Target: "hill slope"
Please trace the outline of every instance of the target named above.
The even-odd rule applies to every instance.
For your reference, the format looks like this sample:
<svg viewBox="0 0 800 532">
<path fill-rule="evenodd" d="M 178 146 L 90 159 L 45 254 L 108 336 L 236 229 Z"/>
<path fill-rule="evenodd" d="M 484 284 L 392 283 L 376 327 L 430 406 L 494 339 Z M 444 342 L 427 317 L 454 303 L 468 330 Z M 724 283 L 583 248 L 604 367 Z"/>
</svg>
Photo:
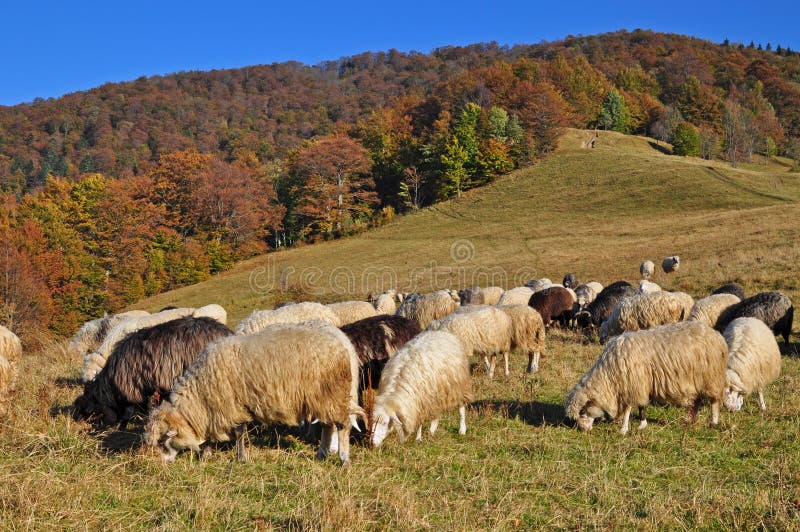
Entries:
<svg viewBox="0 0 800 532">
<path fill-rule="evenodd" d="M 736 170 L 725 164 L 665 155 L 652 139 L 601 132 L 595 149 L 584 147 L 593 133 L 568 129 L 557 153 L 537 166 L 518 171 L 486 187 L 466 193 L 462 197 L 395 220 L 386 226 L 351 238 L 269 254 L 243 263 L 209 281 L 154 297 L 140 304 L 152 310 L 168 304 L 199 305 L 214 301 L 227 307 L 233 319 L 241 318 L 255 308 L 267 308 L 276 302 L 299 297 L 322 300 L 361 299 L 370 291 L 395 286 L 405 292 L 491 283 L 509 287 L 535 277 L 548 277 L 558 282 L 567 271 L 606 283 L 619 278 L 636 279 L 640 261 L 678 253 L 684 261 L 681 272 L 659 282 L 699 294 L 724 281 L 735 278 L 749 289 L 781 288 L 797 299 L 800 246 L 800 177 L 779 164 Z"/>
</svg>

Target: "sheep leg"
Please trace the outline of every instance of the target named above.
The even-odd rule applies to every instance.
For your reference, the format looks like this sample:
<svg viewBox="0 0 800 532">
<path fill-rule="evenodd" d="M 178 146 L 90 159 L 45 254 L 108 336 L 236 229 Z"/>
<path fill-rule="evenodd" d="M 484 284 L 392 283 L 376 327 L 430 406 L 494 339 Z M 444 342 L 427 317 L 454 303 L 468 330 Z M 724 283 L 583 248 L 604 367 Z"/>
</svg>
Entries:
<svg viewBox="0 0 800 532">
<path fill-rule="evenodd" d="M 466 434 L 467 427 L 466 424 L 466 406 L 462 404 L 459 408 L 459 434 L 462 435 Z"/>
<path fill-rule="evenodd" d="M 719 422 L 720 405 L 718 400 L 712 400 L 710 407 L 711 411 L 711 425 L 717 425 Z"/>
<path fill-rule="evenodd" d="M 645 414 L 646 407 L 644 406 L 639 406 L 638 409 L 640 420 L 641 418 L 640 424 L 638 428 L 640 430 L 646 428 L 648 423 L 646 419 Z"/>
<path fill-rule="evenodd" d="M 350 433 L 350 423 L 346 423 L 339 427 L 335 434 L 337 436 L 338 444 L 338 453 L 342 467 L 348 467 L 350 464 L 349 437 Z"/>
<path fill-rule="evenodd" d="M 417 430 L 415 441 L 421 441 L 422 439 L 422 425 L 420 425 Z"/>
<path fill-rule="evenodd" d="M 538 372 L 539 366 L 539 361 L 540 355 L 539 351 L 534 353 L 529 353 L 529 362 L 526 371 L 527 373 Z"/>
<path fill-rule="evenodd" d="M 330 435 L 330 439 L 328 443 L 328 453 L 333 454 L 337 453 L 339 448 L 339 444 L 338 431 L 336 430 L 331 430 Z"/>
<path fill-rule="evenodd" d="M 760 408 L 762 412 L 766 412 L 766 404 L 764 396 L 763 391 L 764 390 L 760 389 L 758 391 L 758 399 Z"/>
<path fill-rule="evenodd" d="M 622 415 L 622 426 L 620 432 L 624 435 L 628 433 L 629 427 L 629 421 L 632 408 L 631 406 L 627 406 Z"/>
<path fill-rule="evenodd" d="M 327 456 L 329 452 L 329 447 L 332 436 L 333 426 L 325 422 L 322 427 L 322 434 L 320 439 L 320 443 L 316 457 L 316 458 L 320 460 L 324 460 Z"/>
<path fill-rule="evenodd" d="M 432 436 L 437 431 L 440 419 L 435 419 L 431 422 L 429 432 Z"/>
<path fill-rule="evenodd" d="M 690 424 L 696 422 L 700 401 L 699 397 L 691 406 L 687 407 L 687 420 Z"/>
<path fill-rule="evenodd" d="M 488 355 L 484 355 L 483 359 L 485 364 L 486 370 L 487 375 L 489 375 L 491 367 L 490 364 L 489 357 Z"/>
<path fill-rule="evenodd" d="M 503 355 L 504 359 L 504 363 L 505 375 L 507 378 L 510 374 L 509 367 L 509 353 L 504 351 Z"/>
<path fill-rule="evenodd" d="M 492 379 L 494 375 L 496 364 L 496 355 L 492 353 L 490 361 L 491 360 L 488 377 Z"/>
<path fill-rule="evenodd" d="M 249 458 L 248 453 L 248 447 L 247 440 L 249 440 L 245 424 L 242 424 L 235 427 L 234 430 L 237 454 L 237 461 L 242 462 L 248 461 Z"/>
</svg>

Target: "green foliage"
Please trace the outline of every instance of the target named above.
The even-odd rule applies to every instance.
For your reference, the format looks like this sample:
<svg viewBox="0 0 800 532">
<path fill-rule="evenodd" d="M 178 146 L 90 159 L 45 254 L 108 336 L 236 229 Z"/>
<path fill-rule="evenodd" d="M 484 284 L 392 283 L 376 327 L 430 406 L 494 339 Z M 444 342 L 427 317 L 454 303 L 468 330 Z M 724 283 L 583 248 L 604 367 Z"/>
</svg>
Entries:
<svg viewBox="0 0 800 532">
<path fill-rule="evenodd" d="M 631 116 L 626 104 L 623 96 L 615 89 L 610 89 L 603 103 L 599 121 L 601 126 L 605 129 L 611 130 L 623 133 L 629 133 L 631 124 Z"/>
<path fill-rule="evenodd" d="M 698 156 L 700 153 L 700 135 L 698 131 L 694 126 L 687 122 L 681 122 L 676 128 L 674 132 L 672 141 L 674 154 L 682 156 Z"/>
<path fill-rule="evenodd" d="M 438 192 L 439 199 L 446 199 L 453 196 L 460 196 L 463 189 L 464 183 L 468 175 L 466 167 L 469 161 L 469 154 L 468 150 L 462 147 L 457 136 L 453 135 L 445 145 L 443 153 L 440 156 L 440 161 L 442 168 L 442 173 L 440 186 Z"/>
</svg>

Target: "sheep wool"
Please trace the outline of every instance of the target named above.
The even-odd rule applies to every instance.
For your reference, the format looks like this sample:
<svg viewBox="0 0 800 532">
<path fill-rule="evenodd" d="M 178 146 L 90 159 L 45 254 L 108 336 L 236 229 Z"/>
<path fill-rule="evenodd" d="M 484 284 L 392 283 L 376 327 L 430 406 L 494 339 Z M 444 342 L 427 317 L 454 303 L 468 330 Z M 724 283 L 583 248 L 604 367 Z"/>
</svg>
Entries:
<svg viewBox="0 0 800 532">
<path fill-rule="evenodd" d="M 88 321 L 84 323 L 71 339 L 67 346 L 67 354 L 72 358 L 78 358 L 83 359 L 87 354 L 97 350 L 108 332 L 121 322 L 129 318 L 146 316 L 150 313 L 140 310 L 134 310 Z"/>
<path fill-rule="evenodd" d="M 260 332 L 271 325 L 283 323 L 300 323 L 313 320 L 320 320 L 335 326 L 339 326 L 339 318 L 331 309 L 324 305 L 316 302 L 302 302 L 270 310 L 255 310 L 240 322 L 235 330 L 235 334 L 251 334 Z"/>
<path fill-rule="evenodd" d="M 544 353 L 545 345 L 545 327 L 541 315 L 535 310 L 527 305 L 505 305 L 496 307 L 507 314 L 511 321 L 512 328 L 511 349 L 518 349 L 527 353 L 529 358 L 526 373 L 538 372 L 540 356 Z M 509 367 L 508 354 L 504 352 L 505 374 L 509 376 Z"/>
<path fill-rule="evenodd" d="M 726 328 L 723 334 L 728 346 L 727 373 L 727 384 L 725 398 L 725 406 L 733 412 L 741 409 L 745 397 L 755 391 L 758 393 L 759 406 L 762 412 L 767 410 L 763 392 L 764 388 L 779 377 L 781 368 L 781 355 L 775 336 L 768 326 L 756 318 L 743 317 L 733 320 Z"/>
<path fill-rule="evenodd" d="M 426 294 L 411 294 L 406 297 L 396 311 L 396 315 L 405 317 L 414 321 L 418 324 L 421 329 L 425 329 L 433 320 L 439 320 L 455 312 L 460 304 L 460 297 L 453 298 L 449 291 L 437 291 L 437 292 Z"/>
<path fill-rule="evenodd" d="M 468 355 L 464 350 L 458 338 L 446 331 L 424 331 L 406 344 L 387 362 L 380 382 L 379 393 L 375 399 L 372 416 L 373 423 L 372 444 L 376 447 L 381 444 L 390 431 L 396 430 L 401 440 L 405 440 L 406 435 L 416 433 L 417 440 L 421 439 L 423 423 L 430 421 L 430 434 L 436 433 L 440 416 L 448 410 L 458 406 L 460 419 L 459 434 L 466 434 L 466 407 L 472 400 Z"/>
<path fill-rule="evenodd" d="M 16 373 L 14 366 L 10 363 L 6 357 L 0 355 L 0 419 L 5 417 L 8 412 L 11 401 L 11 397 L 13 392 Z"/>
<path fill-rule="evenodd" d="M 793 305 L 789 297 L 779 291 L 760 293 L 745 299 L 740 302 L 725 309 L 720 315 L 715 326 L 718 331 L 722 332 L 730 322 L 739 317 L 754 317 L 760 319 L 773 330 L 776 335 L 781 334 L 784 338 L 784 343 L 788 345 L 792 327 L 793 317 Z"/>
<path fill-rule="evenodd" d="M 727 293 L 719 293 L 697 300 L 695 303 L 687 319 L 699 321 L 713 328 L 721 313 L 727 308 L 740 302 L 740 298 L 733 294 Z"/>
<path fill-rule="evenodd" d="M 655 273 L 655 264 L 650 260 L 646 260 L 641 263 L 639 271 L 643 279 L 650 279 Z"/>
<path fill-rule="evenodd" d="M 395 302 L 395 295 L 385 293 L 377 296 L 377 297 L 374 301 L 374 307 L 377 314 L 391 315 L 395 313 L 397 308 L 397 304 Z"/>
<path fill-rule="evenodd" d="M 745 299 L 745 293 L 743 287 L 739 284 L 734 282 L 730 282 L 723 285 L 719 287 L 712 292 L 712 295 L 727 293 L 735 295 L 741 300 Z"/>
<path fill-rule="evenodd" d="M 633 296 L 618 302 L 608 319 L 601 324 L 599 337 L 601 342 L 612 336 L 619 335 L 626 331 L 638 331 L 680 321 L 687 315 L 682 298 L 671 292 L 660 291 L 656 292 L 649 292 Z"/>
<path fill-rule="evenodd" d="M 504 291 L 501 287 L 493 286 L 483 288 L 475 286 L 459 291 L 460 301 L 461 305 L 471 305 L 480 304 L 493 305 L 497 304 Z"/>
<path fill-rule="evenodd" d="M 498 305 L 508 305 L 527 304 L 534 292 L 531 288 L 526 286 L 522 287 L 518 287 L 507 290 L 503 293 L 498 302 Z"/>
<path fill-rule="evenodd" d="M 367 318 L 376 316 L 376 310 L 370 303 L 363 301 L 345 301 L 326 305 L 336 316 L 338 320 L 337 326 L 341 326 Z"/>
<path fill-rule="evenodd" d="M 164 461 L 173 461 L 178 452 L 185 449 L 197 451 L 205 441 L 228 441 L 233 430 L 250 421 L 291 425 L 318 420 L 324 425 L 317 458 L 326 458 L 333 440 L 338 436 L 338 452 L 342 465 L 349 465 L 349 430 L 357 415 L 364 415 L 358 404 L 358 358 L 352 344 L 344 333 L 330 324 L 318 321 L 306 323 L 274 325 L 257 334 L 231 336 L 212 343 L 195 361 L 177 381 L 168 399 L 150 413 L 144 439 L 146 444 L 158 448 Z M 236 430 L 237 445 L 241 443 L 240 430 Z"/>
<path fill-rule="evenodd" d="M 659 285 L 653 282 L 644 279 L 639 282 L 639 289 L 640 293 L 655 292 L 663 290 Z"/>
<path fill-rule="evenodd" d="M 704 401 L 710 402 L 711 424 L 718 424 L 719 406 L 723 399 L 726 382 L 727 345 L 723 337 L 711 328 L 697 321 L 684 321 L 647 330 L 626 333 L 611 339 L 594 365 L 568 393 L 565 403 L 567 416 L 577 421 L 578 427 L 585 431 L 591 430 L 595 418 L 605 415 L 622 421 L 621 433 L 627 433 L 631 408 L 638 407 L 642 421 L 639 428 L 645 428 L 644 408 L 650 401 L 689 408 L 689 416 L 692 421 L 696 418 L 697 410 Z"/>
<path fill-rule="evenodd" d="M 0 356 L 4 357 L 8 363 L 13 363 L 19 360 L 22 354 L 22 345 L 18 336 L 9 329 L 1 325 L 0 326 Z"/>
</svg>

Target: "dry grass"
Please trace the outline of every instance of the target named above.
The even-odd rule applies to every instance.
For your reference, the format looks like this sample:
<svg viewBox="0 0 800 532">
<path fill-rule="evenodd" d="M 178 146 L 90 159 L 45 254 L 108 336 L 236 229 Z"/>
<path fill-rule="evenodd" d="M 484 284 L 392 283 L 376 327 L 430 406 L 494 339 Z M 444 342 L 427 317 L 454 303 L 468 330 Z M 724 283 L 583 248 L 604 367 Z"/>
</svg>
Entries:
<svg viewBox="0 0 800 532">
<path fill-rule="evenodd" d="M 678 409 L 648 408 L 649 428 L 621 436 L 616 425 L 601 423 L 586 435 L 565 424 L 562 404 L 566 392 L 599 355 L 599 345 L 574 333 L 551 330 L 539 373 L 527 378 L 522 373 L 528 357 L 512 356 L 512 376 L 488 381 L 475 359 L 474 403 L 468 414 L 468 435 L 459 437 L 455 412 L 445 418 L 438 434 L 422 443 L 401 444 L 393 436 L 376 452 L 356 443 L 350 470 L 342 470 L 334 457 L 322 464 L 314 460 L 314 445 L 298 430 L 270 427 L 253 432 L 250 463 L 235 463 L 235 450 L 223 445 L 205 462 L 184 454 L 169 468 L 139 446 L 140 425 L 123 432 L 94 433 L 71 421 L 68 407 L 77 395 L 78 361 L 68 359 L 61 343 L 51 342 L 19 362 L 19 387 L 10 416 L 0 427 L 0 520 L 5 528 L 222 529 L 474 529 L 611 527 L 628 529 L 739 528 L 796 529 L 800 523 L 800 442 L 795 438 L 800 417 L 800 367 L 797 342 L 785 349 L 783 376 L 767 391 L 768 413 L 761 416 L 752 397 L 739 414 L 724 414 L 719 428 L 706 427 L 707 410 L 696 425 L 688 427 Z M 233 320 L 280 300 L 307 296 L 323 300 L 357 298 L 375 287 L 357 284 L 339 289 L 329 282 L 331 271 L 359 277 L 366 267 L 393 268 L 398 286 L 425 288 L 467 283 L 476 271 L 505 271 L 505 285 L 515 284 L 513 274 L 557 280 L 568 271 L 607 282 L 620 278 L 636 279 L 640 260 L 678 253 L 683 258 L 682 271 L 657 283 L 701 295 L 729 278 L 741 282 L 750 291 L 779 288 L 798 301 L 800 179 L 775 167 L 733 170 L 719 164 L 664 156 L 642 139 L 602 133 L 596 150 L 580 149 L 583 132 L 569 132 L 559 154 L 533 168 L 515 174 L 491 186 L 358 237 L 279 253 L 247 262 L 224 276 L 144 302 L 146 308 L 219 302 L 228 308 Z M 247 279 L 265 263 L 274 269 L 295 268 L 284 285 L 292 292 L 251 290 Z"/>
</svg>

